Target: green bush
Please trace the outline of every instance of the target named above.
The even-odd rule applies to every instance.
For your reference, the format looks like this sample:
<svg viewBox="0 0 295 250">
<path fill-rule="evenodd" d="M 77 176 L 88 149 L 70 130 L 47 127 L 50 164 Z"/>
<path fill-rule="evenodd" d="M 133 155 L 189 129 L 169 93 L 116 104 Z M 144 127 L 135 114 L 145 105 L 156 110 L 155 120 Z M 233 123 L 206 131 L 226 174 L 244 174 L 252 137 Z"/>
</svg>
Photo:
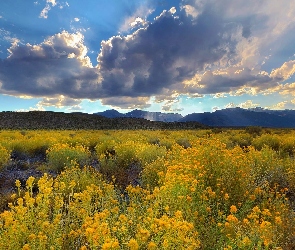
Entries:
<svg viewBox="0 0 295 250">
<path fill-rule="evenodd" d="M 181 146 L 186 149 L 191 147 L 191 144 L 187 138 L 178 138 L 180 139 L 176 139 L 176 143 L 180 145 Z"/>
<path fill-rule="evenodd" d="M 259 137 L 255 138 L 252 143 L 252 144 L 257 150 L 261 150 L 264 146 L 267 146 L 276 151 L 278 151 L 280 147 L 280 139 L 278 136 L 274 135 L 266 134 L 264 134 Z"/>
</svg>

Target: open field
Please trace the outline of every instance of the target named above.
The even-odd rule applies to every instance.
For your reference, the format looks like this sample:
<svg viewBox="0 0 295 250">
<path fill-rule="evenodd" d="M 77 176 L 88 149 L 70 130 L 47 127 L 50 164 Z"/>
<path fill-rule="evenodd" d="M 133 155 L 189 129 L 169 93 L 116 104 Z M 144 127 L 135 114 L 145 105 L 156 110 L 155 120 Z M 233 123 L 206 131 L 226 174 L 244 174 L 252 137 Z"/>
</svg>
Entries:
<svg viewBox="0 0 295 250">
<path fill-rule="evenodd" d="M 295 132 L 291 130 L 273 130 L 251 127 L 242 130 L 218 129 L 170 131 L 166 130 L 150 131 L 146 130 L 131 130 L 127 131 L 111 130 L 66 130 L 62 131 L 50 130 L 1 130 L 0 138 L 0 249 L 187 249 L 295 249 Z"/>
</svg>

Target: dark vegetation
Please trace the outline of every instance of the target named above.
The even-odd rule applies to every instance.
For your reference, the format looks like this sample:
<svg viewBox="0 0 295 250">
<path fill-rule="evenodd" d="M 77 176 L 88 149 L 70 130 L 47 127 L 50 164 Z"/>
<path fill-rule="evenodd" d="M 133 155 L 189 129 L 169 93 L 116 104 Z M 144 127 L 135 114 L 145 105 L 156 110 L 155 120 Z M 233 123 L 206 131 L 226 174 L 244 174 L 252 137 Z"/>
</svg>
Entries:
<svg viewBox="0 0 295 250">
<path fill-rule="evenodd" d="M 121 129 L 125 130 L 142 129 L 150 129 L 154 130 L 163 129 L 175 129 L 179 130 L 184 129 L 193 129 L 204 128 L 208 127 L 197 122 L 169 122 L 151 121 L 141 118 L 117 117 L 119 118 L 108 118 L 96 115 L 81 113 L 68 113 L 44 111 L 32 111 L 28 112 L 0 112 L 0 129 L 21 129 L 19 130 L 28 129 L 56 129 L 60 130 L 95 129 L 99 130 L 110 129 Z"/>
</svg>

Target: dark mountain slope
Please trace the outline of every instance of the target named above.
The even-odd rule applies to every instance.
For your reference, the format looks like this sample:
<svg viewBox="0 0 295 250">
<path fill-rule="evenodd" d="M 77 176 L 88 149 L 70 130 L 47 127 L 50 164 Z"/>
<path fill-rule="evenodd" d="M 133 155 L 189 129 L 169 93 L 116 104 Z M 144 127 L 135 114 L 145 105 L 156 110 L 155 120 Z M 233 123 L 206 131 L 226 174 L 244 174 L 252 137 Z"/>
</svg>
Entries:
<svg viewBox="0 0 295 250">
<path fill-rule="evenodd" d="M 163 122 L 154 122 L 139 118 L 130 118 L 126 117 L 110 118 L 92 114 L 78 113 L 68 113 L 44 111 L 32 111 L 30 112 L 0 112 L 0 129 L 74 129 L 72 130 L 79 129 L 189 129 L 204 128 L 207 127 L 197 122 L 180 123 L 176 122 L 167 123 Z"/>
<path fill-rule="evenodd" d="M 279 128 L 295 128 L 295 113 L 290 113 L 286 114 L 279 111 L 275 112 L 258 112 L 237 108 L 232 109 L 218 110 L 212 113 L 194 113 L 186 116 L 179 121 L 183 122 L 192 121 L 196 121 L 209 126 L 237 127 L 250 126 L 257 126 Z"/>
</svg>

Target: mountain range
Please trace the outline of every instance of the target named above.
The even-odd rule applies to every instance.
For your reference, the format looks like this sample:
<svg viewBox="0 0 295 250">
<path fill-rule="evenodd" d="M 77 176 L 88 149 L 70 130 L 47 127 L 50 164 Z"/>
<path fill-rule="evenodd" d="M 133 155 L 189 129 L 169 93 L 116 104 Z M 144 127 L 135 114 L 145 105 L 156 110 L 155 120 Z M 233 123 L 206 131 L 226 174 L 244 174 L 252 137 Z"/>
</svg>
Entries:
<svg viewBox="0 0 295 250">
<path fill-rule="evenodd" d="M 116 110 L 107 110 L 103 112 L 99 112 L 95 114 L 109 118 L 128 117 L 139 118 L 143 118 L 147 120 L 153 121 L 172 122 L 198 122 L 205 125 L 215 127 L 234 127 L 257 126 L 267 127 L 274 128 L 295 128 L 295 110 L 270 110 L 257 107 L 252 109 L 243 109 L 238 107 L 236 108 L 230 108 L 219 110 L 213 111 L 215 112 L 195 113 L 189 114 L 183 117 L 182 115 L 175 113 L 170 113 L 152 112 L 140 110 L 134 110 L 125 114 L 121 113 Z"/>
<path fill-rule="evenodd" d="M 94 114 L 103 116 L 109 118 L 127 117 L 130 118 L 141 118 L 152 121 L 171 122 L 175 122 L 180 120 L 184 117 L 181 114 L 173 113 L 150 112 L 148 111 L 138 110 L 136 109 L 124 114 L 117 111 L 118 110 L 110 109 L 112 110 L 108 110 L 101 112 L 94 113 Z"/>
</svg>

